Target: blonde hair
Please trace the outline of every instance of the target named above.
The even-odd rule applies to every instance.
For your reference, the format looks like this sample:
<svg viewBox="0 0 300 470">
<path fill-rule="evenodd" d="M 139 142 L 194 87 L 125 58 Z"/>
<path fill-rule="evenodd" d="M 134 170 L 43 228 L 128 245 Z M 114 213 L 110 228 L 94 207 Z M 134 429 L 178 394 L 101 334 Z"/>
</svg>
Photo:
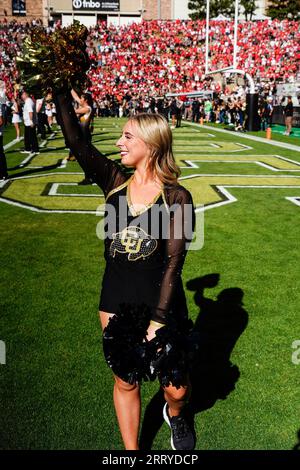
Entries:
<svg viewBox="0 0 300 470">
<path fill-rule="evenodd" d="M 151 113 L 141 113 L 129 118 L 129 122 L 136 123 L 138 137 L 142 139 L 150 148 L 150 154 L 148 168 L 151 172 L 157 176 L 162 183 L 171 184 L 176 184 L 181 171 L 175 161 L 172 148 L 172 132 L 166 119 L 162 115 Z"/>
</svg>

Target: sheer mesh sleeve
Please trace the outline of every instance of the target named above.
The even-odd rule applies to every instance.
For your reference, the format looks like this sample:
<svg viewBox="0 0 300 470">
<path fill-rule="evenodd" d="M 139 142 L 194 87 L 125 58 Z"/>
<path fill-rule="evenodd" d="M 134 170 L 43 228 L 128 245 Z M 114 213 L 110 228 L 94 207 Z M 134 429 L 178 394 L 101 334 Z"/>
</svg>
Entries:
<svg viewBox="0 0 300 470">
<path fill-rule="evenodd" d="M 79 124 L 72 104 L 72 100 L 70 92 L 62 94 L 58 94 L 55 98 L 59 123 L 67 143 L 74 155 L 85 172 L 92 176 L 94 180 L 101 188 L 105 196 L 114 188 L 120 185 L 128 178 L 125 173 L 117 163 L 109 159 L 102 154 L 89 142 L 85 139 L 81 128 Z"/>
<path fill-rule="evenodd" d="M 178 282 L 181 278 L 181 274 L 189 243 L 192 238 L 195 225 L 195 216 L 193 202 L 191 194 L 180 185 L 179 188 L 170 200 L 170 216 L 167 237 L 165 241 L 165 263 L 159 295 L 158 302 L 152 314 L 152 319 L 161 323 L 166 324 L 172 300 L 176 291 Z"/>
</svg>

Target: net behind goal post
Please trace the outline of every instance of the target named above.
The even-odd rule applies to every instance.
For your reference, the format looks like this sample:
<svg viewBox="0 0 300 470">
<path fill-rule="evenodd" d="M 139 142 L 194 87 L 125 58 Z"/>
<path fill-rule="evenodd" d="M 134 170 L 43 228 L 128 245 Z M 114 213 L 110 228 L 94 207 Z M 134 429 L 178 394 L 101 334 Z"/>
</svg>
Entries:
<svg viewBox="0 0 300 470">
<path fill-rule="evenodd" d="M 206 25 L 206 45 L 205 68 L 205 72 L 206 76 L 211 75 L 215 75 L 219 73 L 237 74 L 242 75 L 247 82 L 248 87 L 248 92 L 246 96 L 246 129 L 250 131 L 256 131 L 260 129 L 258 114 L 258 95 L 255 91 L 255 86 L 254 81 L 251 75 L 245 71 L 237 68 L 238 38 L 238 28 L 239 6 L 239 0 L 235 0 L 234 30 L 233 45 L 233 54 L 231 64 L 226 67 L 214 69 L 211 67 L 210 56 L 210 20 L 211 22 L 210 13 L 210 0 L 206 0 L 207 4 Z"/>
<path fill-rule="evenodd" d="M 235 7 L 234 28 L 233 51 L 232 62 L 229 66 L 223 68 L 215 69 L 215 70 L 211 68 L 210 59 L 210 20 L 211 22 L 210 13 L 210 6 L 211 0 L 206 0 L 206 42 L 205 65 L 205 71 L 206 75 L 215 74 L 224 72 L 228 72 L 232 71 L 237 68 L 237 51 L 238 29 L 238 18 L 239 0 L 235 0 Z"/>
<path fill-rule="evenodd" d="M 210 20 L 211 22 L 210 13 L 210 6 L 211 0 L 206 0 L 206 38 L 205 61 L 205 72 L 206 76 L 221 73 L 238 74 L 243 76 L 247 79 L 249 86 L 249 90 L 250 94 L 255 94 L 255 87 L 253 79 L 248 73 L 244 71 L 237 68 L 238 39 L 238 28 L 239 6 L 239 0 L 234 0 L 235 4 L 234 27 L 233 50 L 233 54 L 231 60 L 231 64 L 226 67 L 214 69 L 211 67 L 210 52 Z"/>
</svg>

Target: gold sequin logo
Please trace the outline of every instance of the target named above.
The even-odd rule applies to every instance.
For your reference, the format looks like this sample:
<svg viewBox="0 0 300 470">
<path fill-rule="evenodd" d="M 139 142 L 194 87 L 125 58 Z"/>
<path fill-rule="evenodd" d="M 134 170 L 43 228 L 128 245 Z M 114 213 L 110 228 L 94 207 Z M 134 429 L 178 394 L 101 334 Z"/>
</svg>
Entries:
<svg viewBox="0 0 300 470">
<path fill-rule="evenodd" d="M 136 226 L 130 226 L 125 228 L 120 232 L 112 234 L 113 240 L 110 246 L 110 256 L 115 257 L 116 252 L 126 254 L 128 255 L 128 261 L 135 261 L 141 258 L 145 258 L 151 255 L 155 250 L 157 246 L 157 240 L 153 238 L 142 229 Z"/>
</svg>

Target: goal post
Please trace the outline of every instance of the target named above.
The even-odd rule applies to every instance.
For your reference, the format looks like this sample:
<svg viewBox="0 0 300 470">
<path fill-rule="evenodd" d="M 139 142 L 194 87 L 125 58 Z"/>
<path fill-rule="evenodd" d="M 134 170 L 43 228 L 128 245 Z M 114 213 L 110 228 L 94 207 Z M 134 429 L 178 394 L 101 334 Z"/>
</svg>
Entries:
<svg viewBox="0 0 300 470">
<path fill-rule="evenodd" d="M 247 130 L 254 131 L 258 130 L 258 95 L 255 89 L 255 84 L 252 76 L 247 72 L 237 68 L 238 60 L 237 61 L 238 43 L 238 28 L 239 6 L 239 0 L 235 0 L 234 30 L 233 47 L 233 56 L 231 64 L 232 65 L 214 70 L 210 68 L 210 17 L 210 4 L 211 0 L 206 0 L 206 39 L 205 62 L 205 76 L 221 73 L 238 74 L 243 76 L 245 80 L 247 80 L 249 87 L 249 92 L 246 96 Z"/>
</svg>

